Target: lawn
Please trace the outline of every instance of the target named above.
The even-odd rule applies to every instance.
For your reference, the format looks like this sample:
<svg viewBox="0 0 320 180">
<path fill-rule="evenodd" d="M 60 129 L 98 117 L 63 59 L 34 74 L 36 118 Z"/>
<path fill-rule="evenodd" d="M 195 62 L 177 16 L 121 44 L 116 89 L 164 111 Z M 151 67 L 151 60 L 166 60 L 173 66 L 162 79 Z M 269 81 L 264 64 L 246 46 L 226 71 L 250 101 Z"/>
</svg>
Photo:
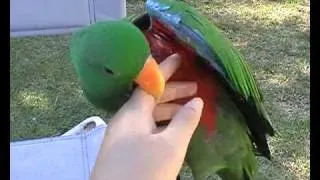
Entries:
<svg viewBox="0 0 320 180">
<path fill-rule="evenodd" d="M 260 85 L 265 98 L 267 108 L 273 123 L 279 133 L 276 137 L 270 139 L 271 150 L 274 158 L 271 162 L 259 158 L 260 165 L 260 179 L 281 180 L 309 180 L 310 166 L 309 154 L 310 96 L 309 90 L 310 82 L 310 67 L 309 54 L 310 44 L 309 1 L 290 0 L 282 1 L 253 0 L 249 1 L 229 0 L 187 0 L 187 2 L 196 7 L 215 22 L 241 51 L 247 59 Z M 83 95 L 68 57 L 68 46 L 69 36 L 52 36 L 54 37 L 11 38 L 10 65 L 10 103 L 11 141 L 18 140 L 60 135 L 67 130 L 87 117 L 97 115 L 107 119 L 111 115 L 104 112 L 98 111 L 89 104 Z M 128 15 L 143 10 L 143 2 L 128 1 Z M 184 168 L 184 179 L 192 179 L 189 170 Z"/>
</svg>

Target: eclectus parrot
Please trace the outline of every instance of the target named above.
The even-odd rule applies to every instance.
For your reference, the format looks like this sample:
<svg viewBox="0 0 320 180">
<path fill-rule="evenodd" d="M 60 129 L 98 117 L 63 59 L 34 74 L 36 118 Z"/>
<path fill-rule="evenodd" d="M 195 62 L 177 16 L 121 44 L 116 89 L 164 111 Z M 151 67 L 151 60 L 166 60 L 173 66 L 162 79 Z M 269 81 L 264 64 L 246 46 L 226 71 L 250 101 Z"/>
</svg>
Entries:
<svg viewBox="0 0 320 180">
<path fill-rule="evenodd" d="M 76 68 L 80 83 L 85 94 L 89 101 L 97 107 L 113 112 L 119 109 L 131 95 L 133 88 L 137 85 L 156 98 L 160 97 L 164 89 L 165 83 L 157 64 L 173 53 L 180 54 L 182 61 L 181 66 L 169 80 L 180 81 L 197 81 L 198 90 L 196 95 L 204 100 L 204 107 L 200 122 L 190 142 L 186 157 L 186 161 L 190 167 L 195 180 L 200 180 L 217 173 L 223 180 L 252 180 L 257 172 L 257 161 L 254 155 L 260 155 L 270 159 L 271 157 L 266 137 L 275 133 L 263 104 L 263 98 L 255 80 L 246 63 L 244 58 L 234 46 L 230 43 L 213 23 L 201 15 L 194 9 L 181 1 L 173 0 L 147 0 L 146 5 L 147 13 L 138 17 L 116 21 L 99 22 L 84 28 L 74 34 L 70 45 L 72 61 Z M 184 104 L 189 99 L 181 99 L 174 102 Z"/>
</svg>

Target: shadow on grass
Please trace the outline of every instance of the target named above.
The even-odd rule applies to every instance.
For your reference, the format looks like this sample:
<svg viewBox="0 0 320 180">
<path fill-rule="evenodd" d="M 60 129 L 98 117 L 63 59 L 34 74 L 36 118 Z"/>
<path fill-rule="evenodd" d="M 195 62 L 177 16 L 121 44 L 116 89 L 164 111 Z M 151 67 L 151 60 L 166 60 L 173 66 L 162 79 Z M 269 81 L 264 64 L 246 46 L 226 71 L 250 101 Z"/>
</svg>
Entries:
<svg viewBox="0 0 320 180">
<path fill-rule="evenodd" d="M 10 96 L 11 101 L 10 106 L 11 110 L 10 114 L 11 128 L 11 140 L 29 139 L 49 136 L 60 135 L 87 117 L 93 115 L 99 115 L 106 118 L 107 113 L 103 113 L 92 107 L 82 95 L 79 85 L 75 76 L 75 72 L 68 58 L 68 36 L 59 37 L 41 37 L 31 38 L 11 39 L 11 62 L 10 71 L 11 75 Z"/>
</svg>

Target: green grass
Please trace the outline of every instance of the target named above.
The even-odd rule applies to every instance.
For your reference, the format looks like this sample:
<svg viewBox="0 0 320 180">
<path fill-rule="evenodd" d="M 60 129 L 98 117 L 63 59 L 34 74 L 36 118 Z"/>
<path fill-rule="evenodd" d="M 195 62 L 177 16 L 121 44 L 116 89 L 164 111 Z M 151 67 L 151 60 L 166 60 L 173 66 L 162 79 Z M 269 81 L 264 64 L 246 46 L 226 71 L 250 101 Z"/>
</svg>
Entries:
<svg viewBox="0 0 320 180">
<path fill-rule="evenodd" d="M 309 93 L 310 80 L 309 49 L 310 28 L 309 21 L 309 1 L 290 0 L 282 1 L 270 1 L 254 0 L 250 1 L 222 0 L 211 1 L 207 0 L 187 0 L 187 2 L 196 7 L 215 22 L 241 51 L 247 59 L 260 85 L 265 98 L 267 107 L 273 122 L 279 133 L 276 137 L 270 139 L 271 150 L 274 157 L 272 162 L 260 159 L 260 173 L 262 179 L 278 180 L 306 180 L 310 178 L 309 133 L 310 118 L 309 113 L 310 108 Z M 52 37 L 11 38 L 10 87 L 10 102 L 11 141 L 59 135 L 89 116 L 98 115 L 106 119 L 111 115 L 98 111 L 89 104 L 83 96 L 71 65 L 68 59 L 68 44 L 69 36 L 55 36 Z M 144 9 L 142 2 L 128 1 L 128 13 L 140 12 Z M 184 179 L 191 179 L 190 170 L 185 167 L 184 172 Z"/>
</svg>

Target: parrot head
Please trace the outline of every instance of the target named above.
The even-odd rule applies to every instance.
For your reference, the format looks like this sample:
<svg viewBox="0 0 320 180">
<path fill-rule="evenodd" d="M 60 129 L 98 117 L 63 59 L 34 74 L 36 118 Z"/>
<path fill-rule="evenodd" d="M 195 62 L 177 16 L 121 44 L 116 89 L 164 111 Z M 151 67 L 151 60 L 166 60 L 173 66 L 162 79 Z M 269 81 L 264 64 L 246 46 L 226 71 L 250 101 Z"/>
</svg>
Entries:
<svg viewBox="0 0 320 180">
<path fill-rule="evenodd" d="M 149 45 L 142 32 L 135 26 L 129 22 L 124 20 L 116 21 L 99 22 L 84 28 L 74 33 L 70 45 L 71 60 L 75 67 L 78 77 L 80 83 L 85 95 L 90 102 L 97 107 L 109 110 L 116 110 L 128 99 L 135 85 L 139 86 L 146 92 L 153 96 L 157 99 L 161 96 L 164 90 L 165 82 L 158 65 L 151 55 Z"/>
</svg>

